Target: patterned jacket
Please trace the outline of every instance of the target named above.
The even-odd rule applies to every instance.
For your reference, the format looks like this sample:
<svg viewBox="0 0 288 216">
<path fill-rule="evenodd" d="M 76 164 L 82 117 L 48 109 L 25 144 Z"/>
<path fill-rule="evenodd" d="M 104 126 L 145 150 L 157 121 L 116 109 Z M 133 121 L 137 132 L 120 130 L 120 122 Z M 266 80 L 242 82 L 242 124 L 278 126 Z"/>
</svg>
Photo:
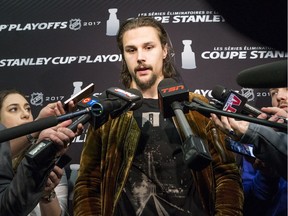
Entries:
<svg viewBox="0 0 288 216">
<path fill-rule="evenodd" d="M 75 185 L 73 202 L 74 206 L 74 216 L 102 215 L 108 216 L 113 215 L 122 191 L 126 182 L 140 135 L 140 130 L 133 116 L 133 113 L 130 111 L 115 119 L 111 119 L 98 129 L 89 128 L 86 141 L 84 145 L 81 157 L 79 174 Z M 224 136 L 221 132 L 217 130 L 212 122 L 207 118 L 195 111 L 190 111 L 186 117 L 194 133 L 207 141 L 208 148 L 212 158 L 211 165 L 200 171 L 192 171 L 193 176 L 196 186 L 201 198 L 203 207 L 208 215 L 242 215 L 243 203 L 243 192 L 241 179 L 238 167 L 235 162 L 235 158 L 232 152 L 227 151 L 223 140 Z M 207 103 L 207 99 L 198 94 L 190 93 L 190 99 L 197 97 Z M 175 119 L 176 126 L 177 128 L 177 122 Z"/>
</svg>

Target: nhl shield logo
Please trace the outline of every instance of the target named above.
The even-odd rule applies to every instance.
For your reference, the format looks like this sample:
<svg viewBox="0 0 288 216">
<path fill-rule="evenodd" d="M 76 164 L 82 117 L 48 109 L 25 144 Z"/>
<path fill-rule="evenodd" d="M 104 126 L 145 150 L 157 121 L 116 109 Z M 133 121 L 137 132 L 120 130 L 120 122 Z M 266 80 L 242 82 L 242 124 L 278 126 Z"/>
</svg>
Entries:
<svg viewBox="0 0 288 216">
<path fill-rule="evenodd" d="M 254 90 L 250 88 L 242 88 L 241 91 L 241 95 L 247 98 L 249 102 L 250 101 L 253 101 L 255 97 L 254 92 Z"/>
<path fill-rule="evenodd" d="M 81 19 L 71 19 L 69 23 L 69 28 L 72 30 L 77 31 L 75 30 L 80 30 L 81 28 Z"/>
<path fill-rule="evenodd" d="M 33 105 L 38 106 L 43 104 L 43 93 L 41 92 L 36 92 L 38 93 L 33 92 L 31 95 L 30 103 Z"/>
</svg>

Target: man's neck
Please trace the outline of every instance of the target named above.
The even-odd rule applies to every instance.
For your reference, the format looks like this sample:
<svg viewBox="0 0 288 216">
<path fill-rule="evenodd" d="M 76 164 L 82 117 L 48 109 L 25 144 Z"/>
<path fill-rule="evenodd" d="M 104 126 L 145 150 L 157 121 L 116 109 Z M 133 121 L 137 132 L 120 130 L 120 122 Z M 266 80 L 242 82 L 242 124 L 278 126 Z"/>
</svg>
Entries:
<svg viewBox="0 0 288 216">
<path fill-rule="evenodd" d="M 157 87 L 156 85 L 146 90 L 141 90 L 141 92 L 143 96 L 143 98 L 147 98 L 158 99 L 158 94 Z"/>
<path fill-rule="evenodd" d="M 130 86 L 130 88 L 134 88 L 139 90 L 142 94 L 143 98 L 159 99 L 158 98 L 158 86 L 160 82 L 163 78 L 164 77 L 159 77 L 153 86 L 152 86 L 148 89 L 144 90 L 139 88 L 136 84 L 135 82 L 132 82 Z"/>
</svg>

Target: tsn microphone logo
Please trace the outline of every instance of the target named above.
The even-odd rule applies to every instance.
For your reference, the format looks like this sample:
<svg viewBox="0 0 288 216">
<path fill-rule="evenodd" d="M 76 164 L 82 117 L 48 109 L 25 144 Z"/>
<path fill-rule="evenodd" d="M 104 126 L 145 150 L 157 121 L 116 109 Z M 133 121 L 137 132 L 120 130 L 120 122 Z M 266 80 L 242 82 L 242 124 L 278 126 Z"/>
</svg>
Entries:
<svg viewBox="0 0 288 216">
<path fill-rule="evenodd" d="M 172 93 L 176 91 L 183 90 L 185 89 L 184 85 L 177 85 L 179 86 L 174 86 L 162 89 L 161 90 L 163 94 L 170 93 Z"/>
</svg>

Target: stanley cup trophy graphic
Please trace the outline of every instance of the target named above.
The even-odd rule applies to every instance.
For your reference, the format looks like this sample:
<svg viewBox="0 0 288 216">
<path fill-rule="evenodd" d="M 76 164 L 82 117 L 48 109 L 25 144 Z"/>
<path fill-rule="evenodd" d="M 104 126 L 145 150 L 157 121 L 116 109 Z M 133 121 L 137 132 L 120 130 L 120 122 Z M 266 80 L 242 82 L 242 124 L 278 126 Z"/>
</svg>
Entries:
<svg viewBox="0 0 288 216">
<path fill-rule="evenodd" d="M 185 69 L 195 69 L 196 67 L 195 57 L 195 53 L 192 50 L 192 46 L 191 48 L 192 42 L 192 40 L 182 40 L 182 42 L 184 46 L 183 52 L 181 53 L 182 63 L 182 68 Z"/>
<path fill-rule="evenodd" d="M 119 29 L 120 23 L 119 19 L 118 19 L 116 14 L 118 10 L 117 8 L 110 8 L 109 10 L 108 8 L 109 14 L 110 12 L 109 18 L 106 23 L 107 24 L 106 29 L 106 35 L 109 36 L 115 36 L 117 33 Z"/>
<path fill-rule="evenodd" d="M 81 91 L 81 86 L 82 88 L 83 82 L 81 81 L 75 81 L 74 83 L 73 81 L 74 90 L 72 95 L 70 96 L 72 96 Z"/>
</svg>

